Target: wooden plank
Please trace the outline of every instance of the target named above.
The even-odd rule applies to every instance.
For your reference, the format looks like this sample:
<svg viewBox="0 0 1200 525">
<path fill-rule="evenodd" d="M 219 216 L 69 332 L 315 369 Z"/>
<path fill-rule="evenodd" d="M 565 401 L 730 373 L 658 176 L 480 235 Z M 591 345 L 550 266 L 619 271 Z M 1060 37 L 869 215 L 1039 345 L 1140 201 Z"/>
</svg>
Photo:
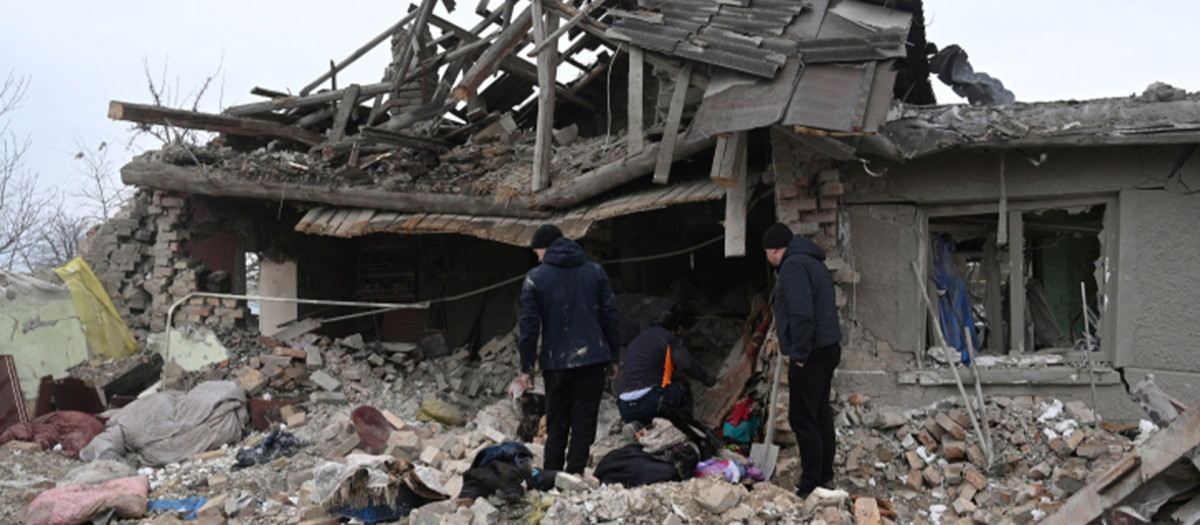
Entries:
<svg viewBox="0 0 1200 525">
<path fill-rule="evenodd" d="M 495 72 L 504 58 L 512 54 L 532 26 L 533 18 L 531 8 L 527 8 L 509 25 L 500 32 L 496 39 L 465 74 L 458 84 L 452 90 L 457 99 L 464 101 L 477 92 L 478 87 L 482 84 L 484 80 Z"/>
<path fill-rule="evenodd" d="M 402 214 L 394 212 L 379 212 L 377 211 L 370 219 L 364 227 L 363 234 L 386 232 L 388 227 Z"/>
<path fill-rule="evenodd" d="M 738 170 L 739 163 L 744 164 L 748 139 L 748 132 L 740 131 L 727 136 L 718 136 L 710 177 L 712 181 L 726 188 L 734 188 L 739 182 Z"/>
<path fill-rule="evenodd" d="M 738 160 L 734 166 L 733 174 L 737 177 L 737 181 L 732 188 L 725 188 L 725 258 L 738 257 L 745 257 L 746 251 L 746 215 L 750 210 L 750 198 L 749 177 L 746 173 L 746 139 L 738 140 L 742 145 L 734 155 Z M 733 135 L 745 135 L 747 132 L 739 132 Z"/>
<path fill-rule="evenodd" d="M 545 39 L 537 39 L 537 45 L 526 55 L 531 58 L 537 57 L 541 51 L 547 47 L 548 43 L 554 43 L 564 33 L 576 25 L 581 21 L 597 7 L 603 4 L 607 0 L 594 0 L 583 9 L 578 12 L 559 28 L 550 30 L 553 32 L 545 37 Z M 537 11 L 541 11 L 540 5 Z M 535 3 L 541 3 L 536 0 Z M 556 17 L 551 17 L 556 20 Z"/>
<path fill-rule="evenodd" d="M 242 136 L 267 136 L 295 141 L 310 146 L 321 144 L 326 138 L 321 134 L 305 129 L 275 122 L 181 110 L 157 106 L 127 103 L 114 100 L 110 102 L 108 113 L 110 119 L 209 131 Z"/>
<path fill-rule="evenodd" d="M 627 111 L 627 157 L 639 154 L 644 150 L 644 126 L 643 122 L 644 112 L 643 90 L 644 84 L 644 50 L 637 46 L 630 46 L 629 53 L 628 92 Z"/>
<path fill-rule="evenodd" d="M 422 40 L 434 5 L 436 0 L 423 0 L 416 20 L 408 32 L 408 39 L 401 51 L 399 62 L 400 66 L 393 80 L 392 97 L 395 98 L 400 88 L 410 78 L 409 71 L 414 57 L 417 57 L 423 45 Z"/>
<path fill-rule="evenodd" d="M 676 77 L 676 81 L 669 108 L 653 178 L 653 182 L 657 184 L 666 184 L 669 179 L 670 167 L 674 159 L 674 152 L 684 107 L 685 99 L 691 76 L 692 64 L 689 60 Z"/>
<path fill-rule="evenodd" d="M 331 236 L 336 232 L 337 228 L 346 217 L 350 214 L 351 210 L 349 209 L 342 208 L 336 210 L 332 216 L 327 220 L 318 233 L 322 235 Z"/>
<path fill-rule="evenodd" d="M 537 192 L 549 186 L 551 165 L 555 101 L 556 67 L 555 68 L 557 47 L 552 41 L 551 46 L 537 57 L 538 79 L 538 109 L 533 158 L 532 192 Z M 532 0 L 531 4 L 533 15 L 533 29 L 535 40 L 539 46 L 547 45 L 546 33 L 553 30 L 552 26 L 557 25 L 557 18 L 552 16 L 547 20 L 543 13 L 541 0 Z"/>
<path fill-rule="evenodd" d="M 225 109 L 222 114 L 237 116 L 250 115 L 260 113 L 267 113 L 280 109 L 286 109 L 319 105 L 339 100 L 344 96 L 345 90 L 335 90 L 304 96 L 297 96 L 273 99 L 268 101 L 232 106 Z M 360 96 L 364 97 L 373 96 L 389 92 L 392 87 L 392 82 L 381 82 L 362 86 Z"/>
<path fill-rule="evenodd" d="M 370 221 L 376 213 L 376 210 L 370 209 L 360 210 L 358 215 L 347 222 L 347 228 L 344 232 L 338 231 L 346 237 L 355 237 L 363 235 Z"/>
<path fill-rule="evenodd" d="M 387 39 L 411 20 L 417 14 L 416 11 L 411 11 L 397 22 L 356 50 L 328 71 L 302 88 L 298 93 L 302 96 L 307 95 L 320 84 L 348 66 Z"/>
<path fill-rule="evenodd" d="M 359 94 L 361 90 L 361 86 L 357 84 L 352 84 L 347 88 L 335 115 L 334 122 L 330 130 L 329 141 L 338 141 L 345 137 L 345 130 L 350 118 L 358 104 Z"/>
<path fill-rule="evenodd" d="M 295 231 L 311 234 L 320 234 L 330 218 L 336 213 L 337 208 L 322 207 L 314 209 L 315 213 L 309 222 L 304 225 L 304 229 L 300 230 L 301 224 L 296 225 Z"/>
<path fill-rule="evenodd" d="M 490 196 L 471 196 L 456 194 L 429 194 L 401 193 L 352 187 L 329 187 L 290 183 L 225 179 L 213 174 L 212 168 L 178 166 L 160 163 L 135 162 L 124 165 L 120 170 L 122 182 L 129 185 L 221 197 L 238 197 L 270 200 L 276 203 L 283 201 L 321 203 L 333 206 L 344 206 L 408 212 L 435 212 L 537 218 L 550 217 L 550 212 L 530 210 L 530 200 L 520 197 L 502 201 Z"/>
<path fill-rule="evenodd" d="M 320 207 L 316 207 L 308 210 L 306 213 L 296 225 L 294 230 L 302 232 L 306 231 L 326 208 Z"/>
</svg>

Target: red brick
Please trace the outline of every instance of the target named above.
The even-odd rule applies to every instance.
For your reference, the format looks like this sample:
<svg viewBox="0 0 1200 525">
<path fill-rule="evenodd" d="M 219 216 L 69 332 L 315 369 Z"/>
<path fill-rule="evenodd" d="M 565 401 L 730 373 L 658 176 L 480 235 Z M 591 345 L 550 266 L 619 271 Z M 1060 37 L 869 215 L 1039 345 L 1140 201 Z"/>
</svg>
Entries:
<svg viewBox="0 0 1200 525">
<path fill-rule="evenodd" d="M 905 485 L 914 490 L 920 490 L 923 486 L 923 476 L 922 471 L 914 468 L 915 469 L 911 469 L 905 480 Z"/>
<path fill-rule="evenodd" d="M 935 419 L 939 426 L 940 426 L 956 439 L 961 440 L 966 440 L 966 433 L 962 426 L 961 426 L 944 413 L 939 412 L 935 415 Z"/>
<path fill-rule="evenodd" d="M 840 200 L 836 197 L 828 197 L 822 196 L 819 201 L 819 208 L 822 210 L 828 210 L 837 209 Z"/>
<path fill-rule="evenodd" d="M 935 466 L 929 465 L 922 472 L 922 476 L 927 483 L 933 487 L 937 487 L 941 485 L 943 478 L 941 473 Z"/>
<path fill-rule="evenodd" d="M 273 354 L 277 356 L 285 356 L 300 359 L 305 359 L 307 355 L 307 352 L 303 350 L 284 346 L 279 346 L 274 349 Z"/>
<path fill-rule="evenodd" d="M 978 490 L 982 490 L 988 485 L 988 479 L 977 469 L 973 467 L 967 467 L 964 471 L 964 476 L 967 482 L 969 483 Z"/>
<path fill-rule="evenodd" d="M 836 197 L 844 194 L 845 189 L 842 183 L 838 182 L 825 182 L 820 185 L 819 194 L 822 197 Z"/>
<path fill-rule="evenodd" d="M 966 446 L 964 442 L 952 439 L 947 439 L 942 441 L 943 453 L 947 461 L 953 462 L 963 460 L 966 454 Z"/>
</svg>

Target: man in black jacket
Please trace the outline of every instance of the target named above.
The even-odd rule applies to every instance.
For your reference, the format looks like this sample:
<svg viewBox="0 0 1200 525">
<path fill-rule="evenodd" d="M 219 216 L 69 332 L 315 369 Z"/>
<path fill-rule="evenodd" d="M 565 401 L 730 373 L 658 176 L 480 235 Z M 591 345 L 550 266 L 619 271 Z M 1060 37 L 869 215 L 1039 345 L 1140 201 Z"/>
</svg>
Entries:
<svg viewBox="0 0 1200 525">
<path fill-rule="evenodd" d="M 547 440 L 545 444 L 543 470 L 565 470 L 580 475 L 587 463 L 596 432 L 598 413 L 608 368 L 614 363 L 619 345 L 619 324 L 614 295 L 608 277 L 599 264 L 588 261 L 581 245 L 567 238 L 554 225 L 544 225 L 535 232 L 531 245 L 541 264 L 528 272 L 522 288 L 519 349 L 521 356 L 522 380 L 529 383 L 536 364 L 543 373 L 546 395 Z"/>
<path fill-rule="evenodd" d="M 632 340 L 624 352 L 617 389 L 619 393 L 618 404 L 622 419 L 627 422 L 636 421 L 648 426 L 655 417 L 662 417 L 672 410 L 691 415 L 692 397 L 686 383 L 673 379 L 673 373 L 677 370 L 711 387 L 716 381 L 690 353 L 679 336 L 695 322 L 694 314 L 689 307 L 683 304 L 675 304 L 656 325 L 649 328 Z"/>
<path fill-rule="evenodd" d="M 796 490 L 797 496 L 806 497 L 818 486 L 833 488 L 833 463 L 836 452 L 836 437 L 829 400 L 834 370 L 841 360 L 841 333 L 832 278 L 824 263 L 825 251 L 809 239 L 794 235 L 786 225 L 780 223 L 772 226 L 765 232 L 762 243 L 769 261 L 779 272 L 774 295 L 775 322 L 780 351 L 790 358 L 788 373 L 790 397 L 789 402 L 789 421 L 797 439 L 802 466 L 802 474 Z"/>
</svg>

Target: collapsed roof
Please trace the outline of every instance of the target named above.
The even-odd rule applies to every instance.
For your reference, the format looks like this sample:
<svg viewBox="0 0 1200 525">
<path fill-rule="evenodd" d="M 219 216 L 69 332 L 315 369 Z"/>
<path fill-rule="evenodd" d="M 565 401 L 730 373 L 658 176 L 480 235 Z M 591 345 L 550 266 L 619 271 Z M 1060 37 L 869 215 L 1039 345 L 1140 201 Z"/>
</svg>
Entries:
<svg viewBox="0 0 1200 525">
<path fill-rule="evenodd" d="M 525 4 L 512 0 L 490 9 L 486 0 L 474 10 L 481 20 L 469 30 L 433 13 L 436 0 L 423 0 L 397 22 L 294 95 L 257 87 L 251 92 L 268 100 L 229 107 L 217 115 L 112 101 L 109 116 L 147 126 L 164 125 L 213 131 L 222 135 L 206 147 L 166 147 L 122 168 L 124 183 L 206 195 L 287 201 L 310 211 L 300 230 L 328 235 L 355 235 L 371 231 L 458 231 L 515 243 L 525 240 L 515 225 L 501 236 L 493 226 L 504 219 L 577 220 L 581 235 L 594 220 L 673 204 L 724 198 L 721 190 L 687 185 L 708 167 L 668 176 L 672 162 L 696 156 L 730 133 L 781 124 L 819 135 L 870 135 L 883 123 L 892 99 L 932 104 L 920 2 L 817 0 L 802 3 L 778 0 L 596 0 L 579 8 L 556 0 Z M 381 83 L 347 84 L 338 72 L 390 37 L 394 59 Z M 653 171 L 658 187 L 634 181 Z M 425 222 L 428 214 L 461 217 Z M 574 81 L 561 72 L 570 68 L 578 70 Z M 643 77 L 642 60 L 656 73 Z M 550 131 L 557 146 L 549 154 Z M 356 221 L 344 222 L 353 210 Z"/>
</svg>

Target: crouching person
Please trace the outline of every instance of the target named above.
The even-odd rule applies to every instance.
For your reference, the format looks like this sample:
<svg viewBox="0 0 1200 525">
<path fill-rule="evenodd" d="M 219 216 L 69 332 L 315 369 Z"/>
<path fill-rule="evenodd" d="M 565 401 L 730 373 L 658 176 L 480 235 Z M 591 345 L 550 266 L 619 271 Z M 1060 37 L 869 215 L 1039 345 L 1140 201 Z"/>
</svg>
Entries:
<svg viewBox="0 0 1200 525">
<path fill-rule="evenodd" d="M 622 419 L 626 422 L 637 422 L 648 426 L 655 417 L 665 417 L 672 411 L 690 415 L 692 410 L 692 396 L 685 382 L 673 380 L 676 369 L 710 387 L 717 382 L 689 352 L 679 336 L 695 322 L 694 313 L 684 304 L 675 304 L 659 323 L 648 329 L 631 341 L 625 352 L 617 387 L 619 394 L 618 405 Z"/>
</svg>

